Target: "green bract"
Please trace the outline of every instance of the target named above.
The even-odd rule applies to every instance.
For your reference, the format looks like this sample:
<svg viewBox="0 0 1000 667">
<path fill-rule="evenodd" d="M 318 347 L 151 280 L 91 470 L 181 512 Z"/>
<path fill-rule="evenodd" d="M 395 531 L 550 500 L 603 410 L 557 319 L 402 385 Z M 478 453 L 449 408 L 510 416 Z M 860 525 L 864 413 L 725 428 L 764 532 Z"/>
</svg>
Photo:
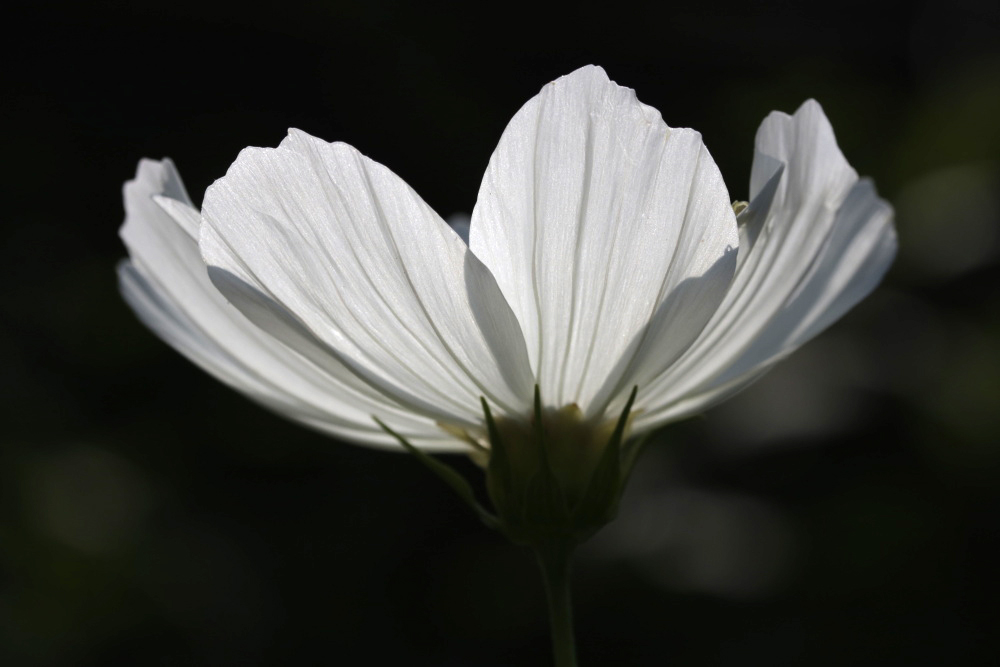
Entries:
<svg viewBox="0 0 1000 667">
<path fill-rule="evenodd" d="M 525 419 L 494 418 L 486 400 L 482 398 L 489 448 L 487 457 L 475 457 L 486 466 L 486 487 L 495 510 L 495 515 L 479 505 L 469 483 L 451 467 L 425 454 L 383 423 L 378 423 L 433 472 L 445 481 L 488 526 L 499 530 L 516 543 L 535 547 L 554 543 L 574 545 L 584 541 L 614 518 L 632 466 L 644 440 L 634 441 L 626 448 L 627 431 L 637 388 L 633 390 L 618 420 L 612 423 L 594 423 L 584 419 L 575 404 L 556 410 L 543 408 L 540 394 L 536 387 L 533 413 Z"/>
<path fill-rule="evenodd" d="M 488 492 L 499 517 L 499 528 L 514 542 L 531 545 L 559 542 L 580 543 L 614 518 L 628 472 L 623 464 L 622 447 L 635 394 L 635 389 L 616 423 L 609 429 L 607 423 L 594 424 L 584 419 L 576 406 L 572 405 L 556 410 L 544 409 L 537 389 L 531 420 L 494 419 L 485 400 L 483 407 L 489 434 L 490 455 L 486 476 Z"/>
</svg>

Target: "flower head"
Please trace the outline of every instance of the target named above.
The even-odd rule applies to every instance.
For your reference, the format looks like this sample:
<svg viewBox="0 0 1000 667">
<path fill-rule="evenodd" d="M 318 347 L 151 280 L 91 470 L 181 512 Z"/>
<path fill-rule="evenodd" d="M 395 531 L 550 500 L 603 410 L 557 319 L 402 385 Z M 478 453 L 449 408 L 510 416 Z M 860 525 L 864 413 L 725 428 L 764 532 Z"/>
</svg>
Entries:
<svg viewBox="0 0 1000 667">
<path fill-rule="evenodd" d="M 330 144 L 293 129 L 277 149 L 247 148 L 206 193 L 201 214 L 193 207 L 170 161 L 144 161 L 125 189 L 126 220 L 121 233 L 132 258 L 120 266 L 122 292 L 147 326 L 213 375 L 283 415 L 354 442 L 392 446 L 397 440 L 372 417 L 418 447 L 431 450 L 488 450 L 490 425 L 513 432 L 537 420 L 588 425 L 588 433 L 611 432 L 635 389 L 626 422 L 634 435 L 702 410 L 743 388 L 783 357 L 832 323 L 874 288 L 892 261 L 896 246 L 891 209 L 845 161 L 819 104 L 809 100 L 792 116 L 772 112 L 758 130 L 748 205 L 733 205 L 722 178 L 697 131 L 668 127 L 657 112 L 595 67 L 584 67 L 546 86 L 513 117 L 489 163 L 473 213 L 468 245 L 398 176 L 345 143 Z M 575 436 L 565 447 L 582 449 L 589 438 Z M 494 410 L 495 424 L 485 419 L 481 399 Z"/>
</svg>

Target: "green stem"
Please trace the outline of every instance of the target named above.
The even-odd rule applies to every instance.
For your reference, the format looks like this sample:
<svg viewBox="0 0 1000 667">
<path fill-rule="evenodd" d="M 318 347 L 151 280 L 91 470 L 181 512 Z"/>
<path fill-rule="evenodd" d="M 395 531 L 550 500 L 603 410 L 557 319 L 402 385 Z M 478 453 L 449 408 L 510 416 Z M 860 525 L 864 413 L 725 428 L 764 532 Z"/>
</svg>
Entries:
<svg viewBox="0 0 1000 667">
<path fill-rule="evenodd" d="M 572 617 L 570 586 L 570 570 L 573 547 L 565 542 L 537 546 L 535 549 L 543 575 L 548 604 L 555 667 L 577 667 Z"/>
</svg>

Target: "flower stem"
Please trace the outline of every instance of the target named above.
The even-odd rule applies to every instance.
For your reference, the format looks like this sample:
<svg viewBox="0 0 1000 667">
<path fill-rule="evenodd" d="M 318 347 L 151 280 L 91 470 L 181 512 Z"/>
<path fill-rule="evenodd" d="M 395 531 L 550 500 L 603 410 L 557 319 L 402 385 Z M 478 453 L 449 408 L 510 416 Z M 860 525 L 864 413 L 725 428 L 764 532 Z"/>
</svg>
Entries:
<svg viewBox="0 0 1000 667">
<path fill-rule="evenodd" d="M 555 667 L 576 667 L 575 644 L 572 617 L 570 586 L 570 570 L 573 546 L 563 541 L 534 547 L 543 575 L 548 604 Z"/>
</svg>

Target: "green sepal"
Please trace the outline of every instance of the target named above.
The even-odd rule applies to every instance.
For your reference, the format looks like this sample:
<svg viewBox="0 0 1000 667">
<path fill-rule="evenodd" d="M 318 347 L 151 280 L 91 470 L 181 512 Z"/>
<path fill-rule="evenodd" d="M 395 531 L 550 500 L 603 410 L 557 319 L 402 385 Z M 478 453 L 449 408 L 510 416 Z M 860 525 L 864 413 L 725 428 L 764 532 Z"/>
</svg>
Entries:
<svg viewBox="0 0 1000 667">
<path fill-rule="evenodd" d="M 594 532 L 613 519 L 617 512 L 618 504 L 628 477 L 628 468 L 623 475 L 622 462 L 622 445 L 628 420 L 638 387 L 634 387 L 629 397 L 612 434 L 588 483 L 586 491 L 574 512 L 574 520 L 578 527 L 586 532 L 592 525 Z"/>
<path fill-rule="evenodd" d="M 501 526 L 498 518 L 479 504 L 469 483 L 456 471 L 450 466 L 436 459 L 414 446 L 404 437 L 396 432 L 378 418 L 373 417 L 376 423 L 388 434 L 397 440 L 408 452 L 412 454 L 432 472 L 453 489 L 466 504 L 480 519 L 486 526 L 492 529 L 497 529 Z"/>
<path fill-rule="evenodd" d="M 552 468 L 548 450 L 548 445 L 543 422 L 542 406 L 539 386 L 536 383 L 534 394 L 533 434 L 539 457 L 540 471 L 529 482 L 526 489 L 525 508 L 533 508 L 538 512 L 536 517 L 524 517 L 529 521 L 534 519 L 543 525 L 564 525 L 570 517 L 568 503 L 561 485 Z"/>
<path fill-rule="evenodd" d="M 543 419 L 542 405 L 539 385 L 535 384 L 534 388 L 533 409 L 533 420 L 532 429 L 537 443 L 544 445 L 545 437 Z M 547 457 L 547 452 L 543 445 L 540 451 L 541 457 Z"/>
<path fill-rule="evenodd" d="M 487 486 L 502 532 L 515 542 L 533 546 L 553 542 L 572 544 L 582 542 L 614 518 L 632 461 L 632 450 L 625 447 L 625 436 L 638 388 L 632 390 L 610 434 L 599 441 L 601 449 L 591 464 L 576 468 L 554 469 L 577 444 L 583 453 L 589 442 L 575 439 L 574 431 L 559 431 L 563 427 L 574 428 L 572 413 L 544 412 L 539 389 L 536 385 L 531 420 L 527 422 L 497 421 L 486 402 L 482 400 L 484 418 L 490 440 L 491 455 L 487 469 Z M 577 431 L 586 437 L 587 431 Z"/>
<path fill-rule="evenodd" d="M 570 522 L 571 516 L 565 494 L 553 469 L 546 442 L 540 392 L 536 385 L 533 417 L 527 429 L 521 432 L 506 430 L 497 423 L 485 399 L 481 399 L 485 423 L 490 442 L 490 457 L 487 469 L 487 489 L 497 514 L 501 531 L 515 543 L 530 544 L 564 535 Z"/>
<path fill-rule="evenodd" d="M 495 507 L 502 517 L 503 513 L 502 508 L 506 506 L 509 498 L 513 493 L 513 477 L 507 447 L 499 431 L 485 398 L 481 396 L 481 401 L 490 444 L 490 455 L 488 464 L 487 489 Z"/>
<path fill-rule="evenodd" d="M 521 520 L 524 526 L 537 526 L 540 532 L 553 534 L 561 532 L 563 526 L 568 524 L 570 517 L 570 512 L 567 506 L 564 494 L 555 476 L 551 470 L 543 467 L 539 472 L 528 481 L 524 495 Z"/>
</svg>

